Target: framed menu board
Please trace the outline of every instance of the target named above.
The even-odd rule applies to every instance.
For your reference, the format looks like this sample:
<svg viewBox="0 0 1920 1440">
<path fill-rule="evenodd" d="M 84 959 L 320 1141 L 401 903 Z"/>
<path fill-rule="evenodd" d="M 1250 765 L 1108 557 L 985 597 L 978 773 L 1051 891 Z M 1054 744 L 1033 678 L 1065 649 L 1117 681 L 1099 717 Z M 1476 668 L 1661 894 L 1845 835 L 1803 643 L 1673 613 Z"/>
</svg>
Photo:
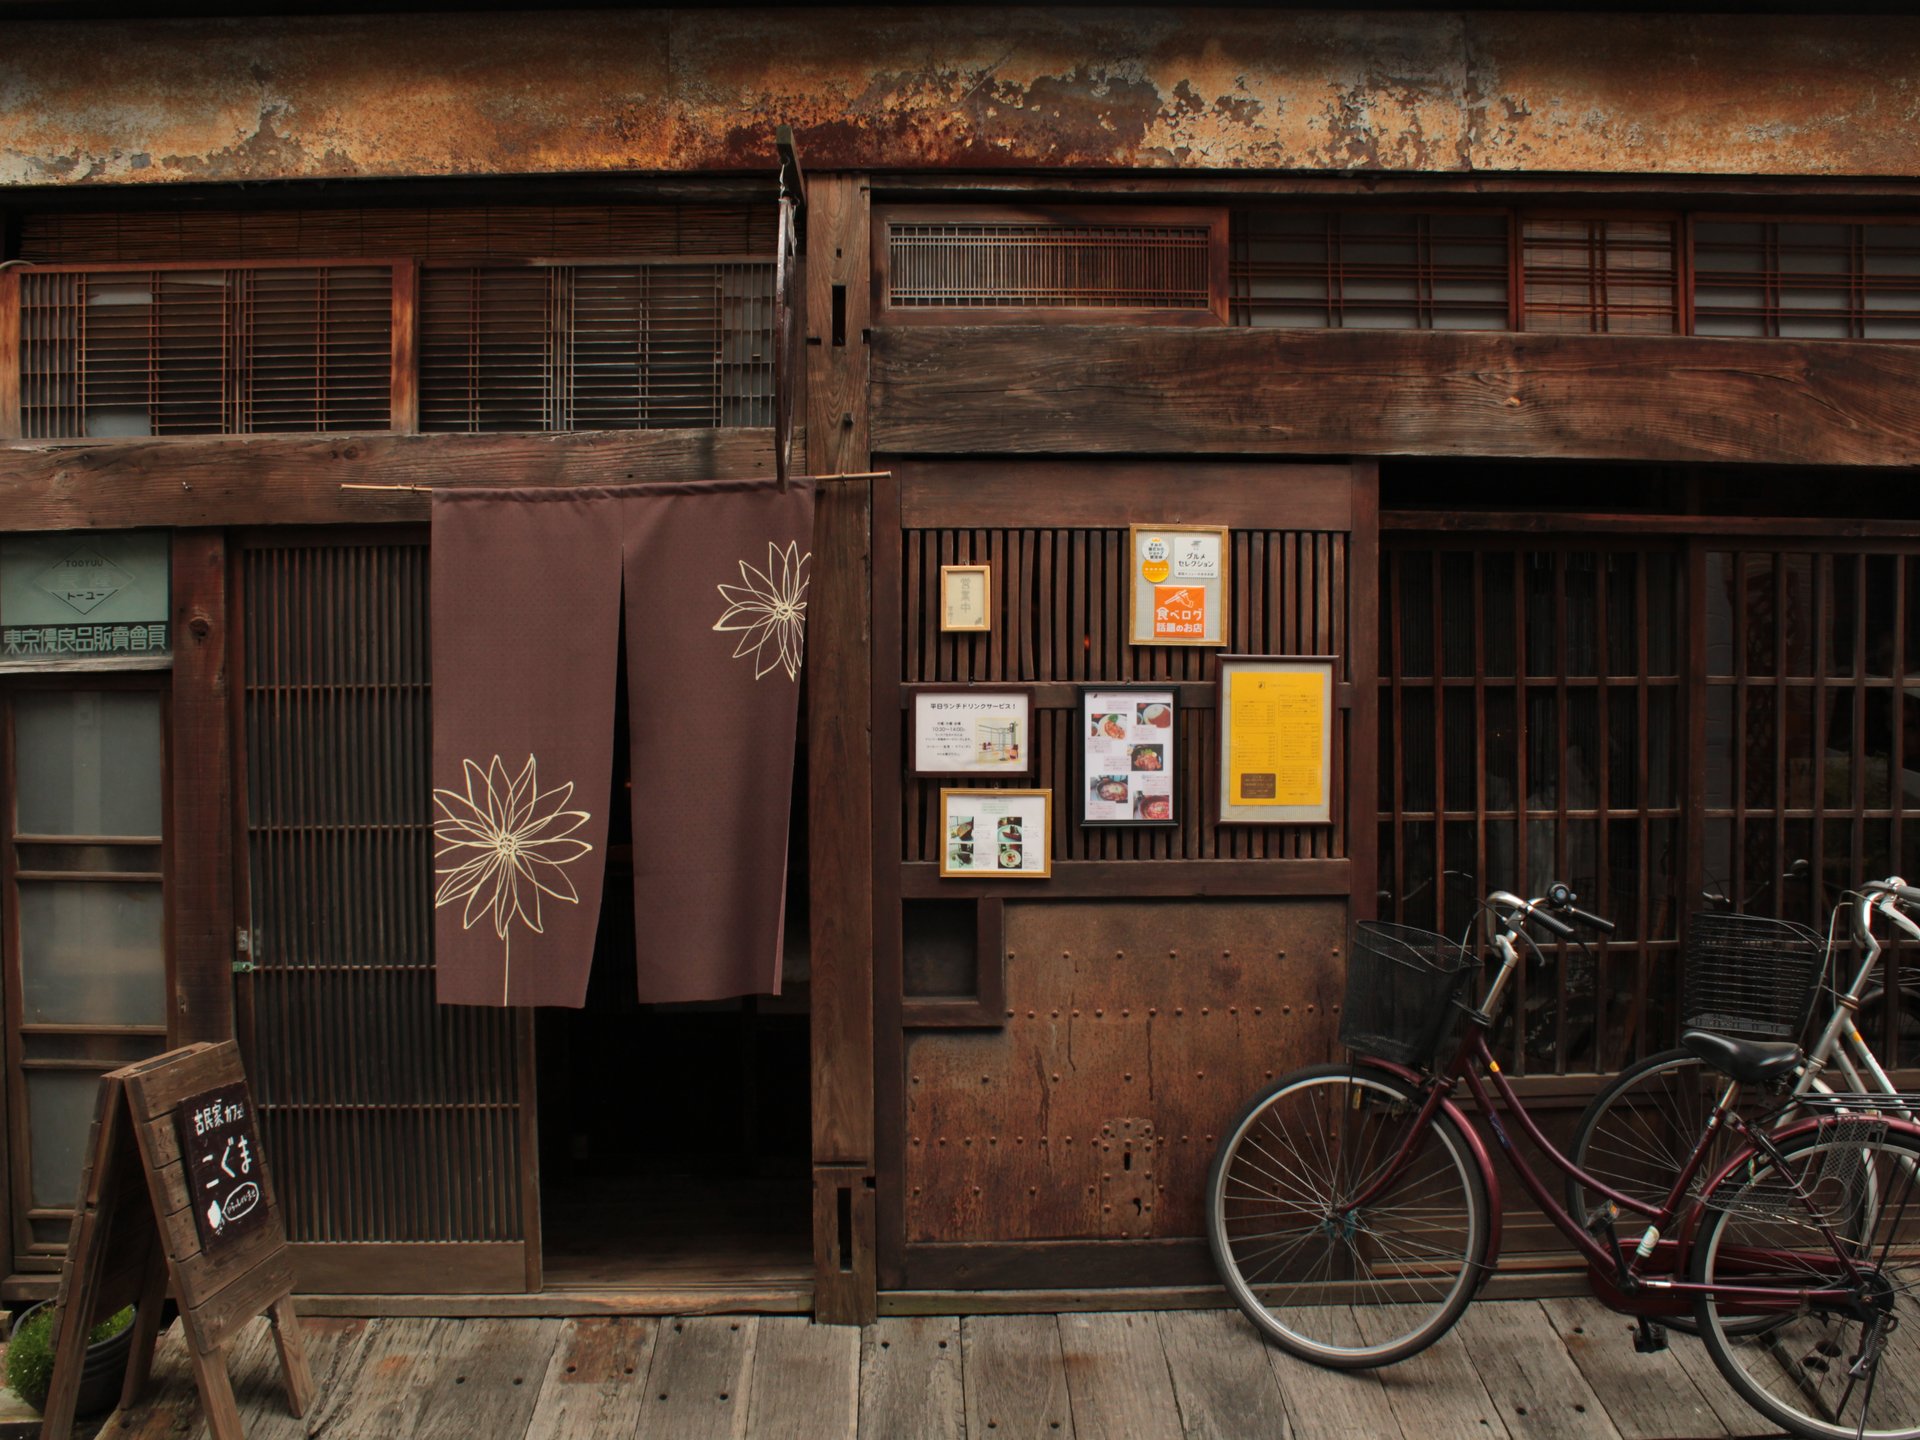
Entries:
<svg viewBox="0 0 1920 1440">
<path fill-rule="evenodd" d="M 911 773 L 924 776 L 1030 775 L 1034 764 L 1031 734 L 1032 689 L 1024 686 L 934 686 L 915 690 L 911 695 L 909 756 Z"/>
<path fill-rule="evenodd" d="M 1301 824 L 1332 822 L 1331 769 L 1334 658 L 1222 655 L 1219 668 L 1219 824 Z"/>
<path fill-rule="evenodd" d="M 1086 826 L 1148 826 L 1177 824 L 1178 715 L 1174 688 L 1163 685 L 1102 685 L 1083 687 L 1080 694 L 1079 738 L 1080 774 L 1079 821 Z"/>
<path fill-rule="evenodd" d="M 1051 792 L 1046 790 L 976 790 L 945 788 L 940 793 L 942 848 L 939 873 L 942 878 L 1048 878 L 1051 873 Z"/>
<path fill-rule="evenodd" d="M 1136 524 L 1129 527 L 1129 641 L 1136 645 L 1225 645 L 1230 562 L 1229 532 L 1226 527 L 1185 525 L 1161 526 Z"/>
</svg>

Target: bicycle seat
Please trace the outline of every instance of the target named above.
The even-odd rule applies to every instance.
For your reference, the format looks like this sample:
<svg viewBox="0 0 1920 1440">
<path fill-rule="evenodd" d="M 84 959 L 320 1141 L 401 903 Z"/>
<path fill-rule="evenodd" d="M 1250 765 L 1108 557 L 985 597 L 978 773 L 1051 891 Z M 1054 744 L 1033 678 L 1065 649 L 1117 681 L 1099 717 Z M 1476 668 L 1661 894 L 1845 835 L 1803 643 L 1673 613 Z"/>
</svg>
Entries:
<svg viewBox="0 0 1920 1440">
<path fill-rule="evenodd" d="M 1792 1072 L 1803 1060 L 1802 1048 L 1792 1042 L 1770 1042 L 1739 1039 L 1705 1031 L 1692 1030 L 1682 1034 L 1681 1045 L 1691 1054 L 1714 1069 L 1743 1084 L 1764 1084 Z"/>
</svg>

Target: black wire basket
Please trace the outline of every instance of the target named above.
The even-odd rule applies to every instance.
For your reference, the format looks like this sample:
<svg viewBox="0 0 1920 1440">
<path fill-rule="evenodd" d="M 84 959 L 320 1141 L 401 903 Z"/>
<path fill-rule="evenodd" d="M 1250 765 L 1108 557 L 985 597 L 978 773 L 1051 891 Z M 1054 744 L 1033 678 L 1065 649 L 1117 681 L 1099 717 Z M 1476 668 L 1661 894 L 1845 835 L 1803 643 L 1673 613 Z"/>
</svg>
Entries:
<svg viewBox="0 0 1920 1440">
<path fill-rule="evenodd" d="M 1340 1043 L 1358 1052 L 1413 1067 L 1426 1068 L 1433 1063 L 1457 1013 L 1454 1003 L 1475 964 L 1475 957 L 1458 942 L 1431 931 L 1387 922 L 1363 921 L 1356 924 L 1348 967 L 1340 1033 Z"/>
<path fill-rule="evenodd" d="M 1756 1039 L 1797 1039 L 1807 1023 L 1826 963 L 1826 943 L 1819 933 L 1791 921 L 1736 913 L 1710 912 L 1692 916 L 1686 948 L 1683 1011 L 1687 1028 Z"/>
</svg>

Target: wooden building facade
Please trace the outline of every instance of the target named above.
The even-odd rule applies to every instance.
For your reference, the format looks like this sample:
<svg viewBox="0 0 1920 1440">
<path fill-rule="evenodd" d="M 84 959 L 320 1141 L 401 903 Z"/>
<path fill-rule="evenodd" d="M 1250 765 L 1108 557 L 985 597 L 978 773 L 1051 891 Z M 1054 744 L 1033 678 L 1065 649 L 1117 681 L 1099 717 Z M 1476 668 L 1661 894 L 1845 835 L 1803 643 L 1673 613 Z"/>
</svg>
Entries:
<svg viewBox="0 0 1920 1440">
<path fill-rule="evenodd" d="M 834 1320 L 918 1307 L 1179 1303 L 1209 1284 L 1200 1197 L 1217 1130 L 1266 1076 L 1335 1053 L 1346 935 L 1357 917 L 1459 928 L 1477 891 L 1565 879 L 1621 928 L 1595 960 L 1570 951 L 1523 977 L 1504 1063 L 1571 1120 L 1598 1077 L 1670 1042 L 1684 927 L 1703 890 L 1804 919 L 1857 878 L 1920 869 L 1920 348 L 1920 133 L 1905 96 L 1920 26 L 1903 19 L 1172 11 L 672 12 L 18 20 L 0 77 L 0 934 L 5 936 L 6 1298 L 51 1289 L 95 1075 L 168 1043 L 241 1038 L 307 1292 L 339 1310 L 809 1309 Z M 427 495 L 435 484 L 595 485 L 770 475 L 775 461 L 773 126 L 789 122 L 807 167 L 798 458 L 819 483 L 785 994 L 728 1006 L 638 1007 L 622 988 L 635 936 L 612 870 L 588 1007 L 574 1016 L 434 1004 Z M 913 762 L 915 697 L 971 687 L 1018 689 L 1030 708 L 1026 786 L 1048 796 L 1046 878 L 948 874 L 941 777 Z M 1333 657 L 1327 824 L 1218 824 L 1220 654 Z M 1172 824 L 1084 825 L 1084 691 L 1111 684 L 1172 696 Z M 1132 526 L 1222 531 L 1218 648 L 1134 642 Z M 943 626 L 942 567 L 985 567 L 988 628 Z M 1871 1013 L 1881 1054 L 1919 1065 L 1920 1025 L 1896 1002 Z M 1516 1210 L 1507 1249 L 1523 1279 L 1566 1262 Z"/>
</svg>

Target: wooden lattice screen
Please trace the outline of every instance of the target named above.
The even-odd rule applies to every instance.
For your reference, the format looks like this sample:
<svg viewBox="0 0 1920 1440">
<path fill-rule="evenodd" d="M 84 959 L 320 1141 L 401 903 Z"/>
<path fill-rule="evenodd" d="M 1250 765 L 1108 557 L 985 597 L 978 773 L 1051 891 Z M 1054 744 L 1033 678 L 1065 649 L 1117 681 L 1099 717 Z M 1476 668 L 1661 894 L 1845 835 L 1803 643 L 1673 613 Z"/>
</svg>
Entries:
<svg viewBox="0 0 1920 1440">
<path fill-rule="evenodd" d="M 1698 334 L 1815 339 L 1920 340 L 1920 228 L 1910 224 L 1831 222 L 1809 218 L 1796 221 L 1773 219 L 1698 219 L 1693 223 L 1694 329 Z"/>
<path fill-rule="evenodd" d="M 906 601 L 902 674 L 906 682 L 1041 682 L 1035 697 L 1035 785 L 1053 790 L 1054 855 L 1063 860 L 1334 858 L 1347 854 L 1344 817 L 1332 827 L 1215 827 L 1210 818 L 1217 750 L 1211 706 L 1215 651 L 1193 648 L 1132 646 L 1127 639 L 1126 529 L 1037 527 L 993 529 L 908 528 L 903 537 L 903 588 Z M 1139 681 L 1174 682 L 1192 708 L 1178 735 L 1177 778 L 1182 823 L 1174 829 L 1118 830 L 1083 827 L 1074 822 L 1076 684 Z M 1232 532 L 1230 561 L 1234 590 L 1228 650 L 1239 653 L 1336 655 L 1348 664 L 1348 533 L 1253 529 Z M 979 563 L 990 566 L 996 626 L 991 634 L 943 633 L 938 626 L 940 566 Z M 938 780 L 909 780 L 904 790 L 904 861 L 939 860 Z M 1334 776 L 1345 774 L 1343 727 L 1335 727 Z"/>
<path fill-rule="evenodd" d="M 27 437 L 56 439 L 385 429 L 391 415 L 393 266 L 359 264 L 248 264 L 205 269 L 178 267 L 32 268 L 20 277 L 21 432 Z"/>
<path fill-rule="evenodd" d="M 1522 328 L 1532 331 L 1612 333 L 1678 333 L 1683 329 L 1680 228 L 1677 220 L 1606 217 L 1564 218 L 1527 216 L 1521 222 Z"/>
<path fill-rule="evenodd" d="M 1322 211 L 1266 209 L 1237 211 L 1232 218 L 1232 323 L 1260 328 L 1513 329 L 1510 310 L 1509 217 L 1503 212 Z"/>
<path fill-rule="evenodd" d="M 429 266 L 421 273 L 420 404 L 422 428 L 433 432 L 762 426 L 772 424 L 772 264 L 754 259 L 619 264 L 468 267 Z"/>
<path fill-rule="evenodd" d="M 1675 954 L 1686 907 L 1682 763 L 1686 753 L 1684 557 L 1676 544 L 1601 549 L 1590 542 L 1496 541 L 1442 545 L 1411 535 L 1388 551 L 1383 565 L 1380 736 L 1380 877 L 1383 916 L 1459 936 L 1474 921 L 1477 898 L 1495 886 L 1535 895 L 1553 878 L 1571 882 L 1587 906 L 1620 926 L 1596 965 L 1575 949 L 1528 968 L 1514 988 L 1513 1012 L 1525 1021 L 1505 1032 L 1503 1061 L 1519 1073 L 1609 1070 L 1672 1041 Z"/>
<path fill-rule="evenodd" d="M 290 1236 L 302 1252 L 302 1288 L 369 1292 L 521 1289 L 526 1274 L 527 1214 L 522 1202 L 522 1078 L 514 1014 L 435 1004 L 433 988 L 427 546 L 423 543 L 257 546 L 241 552 L 244 711 L 252 973 L 242 995 L 251 1074 Z"/>
</svg>

